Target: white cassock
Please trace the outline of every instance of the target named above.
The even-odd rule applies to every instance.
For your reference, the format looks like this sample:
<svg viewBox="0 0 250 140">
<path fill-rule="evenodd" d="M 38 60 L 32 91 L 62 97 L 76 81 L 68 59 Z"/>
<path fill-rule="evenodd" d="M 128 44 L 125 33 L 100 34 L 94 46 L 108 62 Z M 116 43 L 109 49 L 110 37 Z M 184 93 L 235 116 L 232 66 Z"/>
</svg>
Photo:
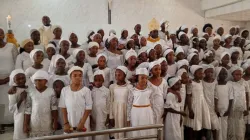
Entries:
<svg viewBox="0 0 250 140">
<path fill-rule="evenodd" d="M 110 93 L 109 89 L 104 86 L 103 86 L 99 88 L 95 88 L 95 86 L 91 92 L 93 103 L 91 115 L 95 123 L 94 124 L 94 131 L 98 131 L 105 130 L 108 128 L 105 125 L 105 123 L 107 119 L 107 115 L 109 114 L 110 104 Z M 94 136 L 94 140 L 104 140 L 109 139 L 109 135 L 102 135 L 98 136 Z"/>
<path fill-rule="evenodd" d="M 15 65 L 15 69 L 23 69 L 24 71 L 28 68 L 32 66 L 32 62 L 30 58 L 30 54 L 26 52 L 22 52 L 22 53 L 18 55 L 16 61 Z"/>
<path fill-rule="evenodd" d="M 93 104 L 91 96 L 91 92 L 87 87 L 83 87 L 81 90 L 77 91 L 72 91 L 70 87 L 71 86 L 68 86 L 63 88 L 61 94 L 59 103 L 59 107 L 62 108 L 66 108 L 67 110 L 68 116 L 68 120 L 71 127 L 77 127 L 85 112 L 85 110 L 92 110 L 92 104 Z M 88 133 L 90 130 L 90 121 L 89 117 L 88 117 L 84 125 Z M 73 138 L 69 140 L 91 140 L 91 137 L 86 137 L 82 138 Z"/>
<path fill-rule="evenodd" d="M 10 74 L 14 69 L 15 65 L 15 61 L 18 53 L 16 48 L 13 44 L 9 43 L 7 43 L 4 47 L 0 48 L 0 67 L 1 65 L 0 72 L 0 79 L 4 79 L 10 76 Z M 1 116 L 0 124 L 11 124 L 14 122 L 13 117 L 13 115 L 10 111 L 9 113 L 9 108 L 8 91 L 10 87 L 8 82 L 7 84 L 0 85 L 0 109 L 4 112 L 0 112 L 1 114 L 0 118 Z"/>
<path fill-rule="evenodd" d="M 52 26 L 47 26 L 49 27 L 45 26 L 43 26 L 39 29 L 40 35 L 40 40 L 42 45 L 47 46 L 49 42 L 49 41 L 53 40 L 54 36 L 52 29 Z"/>
</svg>

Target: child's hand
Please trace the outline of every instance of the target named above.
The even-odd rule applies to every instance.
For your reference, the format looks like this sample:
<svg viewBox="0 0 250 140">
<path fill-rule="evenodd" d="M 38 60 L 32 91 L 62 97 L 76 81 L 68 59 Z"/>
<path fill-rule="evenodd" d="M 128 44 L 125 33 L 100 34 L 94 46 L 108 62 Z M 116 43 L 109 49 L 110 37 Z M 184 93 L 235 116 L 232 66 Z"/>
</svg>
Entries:
<svg viewBox="0 0 250 140">
<path fill-rule="evenodd" d="M 111 127 L 114 127 L 115 125 L 115 120 L 113 119 L 109 119 L 109 123 Z"/>
<path fill-rule="evenodd" d="M 64 125 L 64 129 L 63 127 L 65 133 L 70 133 L 74 131 L 70 129 L 72 127 L 68 124 L 70 123 L 68 123 Z"/>
<path fill-rule="evenodd" d="M 189 113 L 189 117 L 190 119 L 194 119 L 194 114 L 193 110 L 190 110 Z"/>
<path fill-rule="evenodd" d="M 79 132 L 85 132 L 87 130 L 84 125 L 83 123 L 79 123 L 76 130 Z"/>
<path fill-rule="evenodd" d="M 250 115 L 249 114 L 249 113 L 246 109 L 244 112 L 244 116 Z"/>
<path fill-rule="evenodd" d="M 13 86 L 9 89 L 8 94 L 15 94 L 16 92 L 16 88 L 17 87 Z"/>
<path fill-rule="evenodd" d="M 20 96 L 21 100 L 24 101 L 27 97 L 27 92 L 25 91 L 23 91 Z"/>
<path fill-rule="evenodd" d="M 23 129 L 24 133 L 28 134 L 30 132 L 30 128 L 28 124 L 27 126 L 26 123 L 23 127 Z"/>
<path fill-rule="evenodd" d="M 130 127 L 131 125 L 130 121 L 127 121 L 127 127 Z"/>
</svg>

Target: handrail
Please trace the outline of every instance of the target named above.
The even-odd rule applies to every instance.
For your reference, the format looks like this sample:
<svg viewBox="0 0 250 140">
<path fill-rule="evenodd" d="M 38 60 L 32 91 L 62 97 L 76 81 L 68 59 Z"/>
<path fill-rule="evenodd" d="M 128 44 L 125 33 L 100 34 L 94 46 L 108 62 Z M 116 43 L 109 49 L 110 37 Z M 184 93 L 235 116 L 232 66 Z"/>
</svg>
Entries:
<svg viewBox="0 0 250 140">
<path fill-rule="evenodd" d="M 98 135 L 102 135 L 114 133 L 126 132 L 133 131 L 149 129 L 157 129 L 157 134 L 155 135 L 145 136 L 145 137 L 143 136 L 135 138 L 123 138 L 126 140 L 144 139 L 155 138 L 157 138 L 157 140 L 161 140 L 161 136 L 162 130 L 164 125 L 162 124 L 157 124 L 153 125 L 146 125 L 134 127 L 129 127 L 114 129 L 110 129 L 99 131 L 83 132 L 79 132 L 67 134 L 57 135 L 47 136 L 34 138 L 28 139 L 24 139 L 27 140 L 52 140 L 65 139 L 81 137 L 94 136 Z"/>
</svg>

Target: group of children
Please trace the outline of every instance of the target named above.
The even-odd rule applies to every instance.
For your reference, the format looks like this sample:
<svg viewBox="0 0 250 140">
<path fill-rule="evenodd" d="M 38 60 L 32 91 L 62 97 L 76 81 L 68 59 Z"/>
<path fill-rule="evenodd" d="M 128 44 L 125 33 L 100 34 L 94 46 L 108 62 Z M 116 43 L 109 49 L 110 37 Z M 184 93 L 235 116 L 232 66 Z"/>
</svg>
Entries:
<svg viewBox="0 0 250 140">
<path fill-rule="evenodd" d="M 213 28 L 211 24 L 206 24 L 203 29 L 203 34 L 199 38 L 197 26 L 191 29 L 192 36 L 189 40 L 187 26 L 182 26 L 175 32 L 167 32 L 163 30 L 152 29 L 148 38 L 139 35 L 140 25 L 135 26 L 135 33 L 129 39 L 127 30 L 122 30 L 120 41 L 116 36 L 115 31 L 111 31 L 105 41 L 103 30 L 88 33 L 88 42 L 82 45 L 77 44 L 78 39 L 76 33 L 71 33 L 69 39 L 60 39 L 60 41 L 51 41 L 46 47 L 37 49 L 38 44 L 34 40 L 34 34 L 39 34 L 38 30 L 31 30 L 31 38 L 23 41 L 19 50 L 20 54 L 16 58 L 15 70 L 12 71 L 9 77 L 9 111 L 14 114 L 14 139 L 19 139 L 31 137 L 36 137 L 67 133 L 105 130 L 109 128 L 118 128 L 154 124 L 164 124 L 164 140 L 196 140 L 200 139 L 227 140 L 244 140 L 245 135 L 249 135 L 248 121 L 249 103 L 250 65 L 250 41 L 247 40 L 249 32 L 245 29 L 237 36 L 235 27 L 231 28 L 228 35 L 221 34 L 223 27 L 218 28 L 215 34 L 211 33 Z M 157 134 L 154 129 L 145 130 L 76 139 L 97 140 L 119 139 L 126 137 L 137 137 Z M 61 37 L 57 30 L 62 30 L 61 26 L 55 26 L 54 33 L 57 39 Z M 163 31 L 165 38 L 158 37 Z"/>
</svg>

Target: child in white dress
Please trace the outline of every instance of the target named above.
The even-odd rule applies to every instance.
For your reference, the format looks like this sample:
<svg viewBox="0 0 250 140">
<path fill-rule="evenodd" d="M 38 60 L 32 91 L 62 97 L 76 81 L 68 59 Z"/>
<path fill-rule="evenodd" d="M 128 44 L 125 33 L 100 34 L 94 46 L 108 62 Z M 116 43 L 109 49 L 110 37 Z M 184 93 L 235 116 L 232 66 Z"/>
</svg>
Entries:
<svg viewBox="0 0 250 140">
<path fill-rule="evenodd" d="M 42 70 L 39 70 L 31 77 L 32 83 L 35 84 L 35 87 L 29 89 L 26 104 L 25 114 L 24 127 L 24 132 L 28 134 L 29 134 L 30 137 L 38 137 L 50 135 L 52 134 L 52 130 L 51 125 L 52 124 L 54 132 L 56 129 L 57 131 L 57 118 L 58 114 L 57 109 L 57 101 L 56 96 L 52 88 L 48 88 L 46 85 L 49 79 L 49 76 L 47 72 Z"/>
<path fill-rule="evenodd" d="M 168 64 L 168 72 L 167 70 L 168 75 L 173 76 L 175 76 L 177 70 L 177 66 L 174 59 L 175 59 L 174 51 L 173 50 L 169 48 L 170 49 L 166 49 L 163 55 L 166 59 Z"/>
<path fill-rule="evenodd" d="M 216 67 L 215 69 L 217 81 L 217 83 L 215 87 L 215 111 L 216 113 L 219 118 L 220 124 L 219 136 L 219 140 L 223 140 L 227 139 L 228 120 L 228 115 L 229 115 L 232 108 L 233 100 L 234 96 L 233 95 L 233 90 L 231 82 L 227 82 L 228 73 L 227 72 L 226 68 L 222 67 Z"/>
<path fill-rule="evenodd" d="M 244 116 L 247 116 L 248 114 L 249 99 L 248 100 L 249 87 L 247 83 L 243 78 L 242 80 L 243 71 L 241 67 L 235 66 L 231 68 L 231 72 L 233 79 L 232 84 L 234 97 L 232 110 L 229 115 L 228 120 L 228 135 L 227 139 L 230 140 L 244 140 L 245 134 L 245 127 Z"/>
<path fill-rule="evenodd" d="M 189 61 L 189 66 L 196 65 L 198 65 L 200 63 L 198 54 L 194 52 L 192 53 L 190 53 L 187 57 L 188 63 Z"/>
<path fill-rule="evenodd" d="M 210 65 L 204 64 L 202 65 L 205 76 L 202 82 L 203 86 L 204 97 L 205 97 L 209 110 L 211 122 L 211 127 L 213 138 L 213 140 L 217 140 L 218 130 L 220 129 L 218 116 L 217 115 L 215 112 L 215 101 L 214 103 L 215 95 L 215 87 L 217 83 L 217 80 L 214 79 L 214 69 L 213 65 Z"/>
<path fill-rule="evenodd" d="M 129 50 L 128 50 L 125 56 L 125 64 L 128 70 L 126 77 L 127 80 L 131 82 L 131 84 L 133 84 L 137 81 L 134 80 L 136 79 L 135 76 L 135 71 L 137 63 L 137 52 L 136 54 L 135 50 L 131 49 Z"/>
<path fill-rule="evenodd" d="M 179 47 L 176 47 L 175 51 L 176 61 L 177 62 L 184 59 L 185 57 L 184 51 L 181 46 L 177 46 Z"/>
<path fill-rule="evenodd" d="M 162 116 L 164 112 L 164 99 L 166 99 L 166 97 L 168 86 L 166 80 L 161 77 L 161 68 L 160 61 L 154 61 L 149 64 L 149 70 L 152 75 L 149 79 L 148 85 L 152 88 L 155 94 L 154 93 L 153 100 L 154 104 L 153 105 L 155 123 L 157 124 L 161 124 L 163 123 Z"/>
<path fill-rule="evenodd" d="M 20 53 L 17 57 L 15 65 L 15 69 L 23 69 L 25 71 L 28 67 L 32 66 L 32 62 L 30 58 L 30 55 L 29 55 L 32 50 L 34 49 L 34 45 L 33 40 L 29 39 L 27 39 L 22 42 L 20 50 L 22 50 L 22 52 L 20 52 Z"/>
<path fill-rule="evenodd" d="M 139 68 L 137 69 L 136 70 L 136 74 L 138 77 L 138 81 L 135 87 L 130 90 L 129 94 L 128 99 L 127 116 L 128 126 L 134 127 L 142 125 L 149 125 L 154 124 L 154 117 L 152 108 L 153 102 L 153 98 L 152 98 L 154 93 L 152 89 L 147 85 L 148 77 L 149 74 L 147 69 L 145 68 Z M 131 132 L 131 137 L 138 137 L 142 136 L 153 135 L 155 134 L 155 130 L 151 129 L 147 130 L 135 131 Z"/>
<path fill-rule="evenodd" d="M 168 85 L 172 92 L 168 92 L 168 93 L 166 97 L 166 102 L 164 106 L 165 110 L 164 113 L 163 118 L 165 118 L 165 140 L 182 140 L 182 131 L 180 123 L 181 119 L 181 114 L 182 116 L 186 116 L 185 112 L 181 110 L 181 105 L 182 99 L 180 93 L 181 85 L 181 81 L 180 77 L 169 77 L 168 80 Z"/>
<path fill-rule="evenodd" d="M 81 132 L 90 131 L 90 121 L 89 116 L 91 112 L 92 108 L 92 104 L 91 91 L 86 87 L 82 84 L 83 76 L 83 72 L 82 68 L 77 66 L 73 66 L 68 72 L 69 77 L 70 76 L 71 80 L 71 84 L 68 86 L 63 88 L 61 94 L 59 103 L 59 107 L 61 108 L 63 116 L 64 121 L 64 125 L 63 125 L 65 134 L 66 133 L 71 133 L 75 131 Z M 72 140 L 91 140 L 91 137 L 84 137 L 82 138 L 72 138 Z"/>
<path fill-rule="evenodd" d="M 59 48 L 60 46 L 59 54 L 63 56 L 64 57 L 67 64 L 68 68 L 71 68 L 73 66 L 74 60 L 75 58 L 71 55 L 68 53 L 69 47 L 71 46 L 71 42 L 65 39 L 61 39 L 59 42 Z"/>
<path fill-rule="evenodd" d="M 99 44 L 95 42 L 89 42 L 88 47 L 88 52 L 87 50 L 88 54 L 87 56 L 86 54 L 86 59 L 87 63 L 89 63 L 94 69 L 96 67 L 97 63 L 96 59 L 98 50 L 99 48 Z"/>
<path fill-rule="evenodd" d="M 191 83 L 187 85 L 187 106 L 188 106 L 187 110 L 189 114 L 189 117 L 186 117 L 184 125 L 185 124 L 187 127 L 192 128 L 192 131 L 189 139 L 193 139 L 196 140 L 197 138 L 197 132 L 203 129 L 211 129 L 211 122 L 210 117 L 209 108 L 206 102 L 204 95 L 202 81 L 201 81 L 203 78 L 203 70 L 201 66 L 197 65 L 192 65 L 190 68 L 190 72 L 193 79 Z"/>
<path fill-rule="evenodd" d="M 118 66 L 115 72 L 115 78 L 117 82 L 111 85 L 110 84 L 109 90 L 110 88 L 110 115 L 109 117 L 111 126 L 117 128 L 122 128 L 127 126 L 127 103 L 129 90 L 132 88 L 132 85 L 126 82 L 126 80 L 127 68 L 124 66 Z M 117 133 L 113 135 L 116 139 L 123 138 L 125 134 L 123 133 Z"/>
<path fill-rule="evenodd" d="M 25 85 L 26 81 L 26 79 L 24 71 L 21 69 L 16 69 L 11 72 L 9 85 L 12 86 L 10 90 L 9 91 L 9 111 L 13 113 L 14 115 L 14 130 L 13 139 L 16 140 L 23 139 L 27 138 L 27 136 L 23 131 L 24 114 L 25 110 L 25 105 L 27 94 L 27 86 Z"/>
<path fill-rule="evenodd" d="M 105 130 L 107 129 L 106 125 L 109 123 L 109 119 L 110 99 L 110 93 L 109 89 L 102 85 L 104 84 L 105 78 L 104 80 L 105 75 L 104 71 L 100 70 L 98 70 L 94 72 L 94 86 L 91 92 L 93 103 L 91 115 L 92 122 L 91 122 L 93 126 L 93 131 L 98 131 Z M 107 135 L 101 135 L 99 136 L 94 136 L 94 140 L 104 140 L 109 139 L 109 136 Z"/>
<path fill-rule="evenodd" d="M 112 78 L 113 74 L 111 74 L 111 70 L 108 66 L 107 68 L 107 56 L 103 53 L 101 53 L 97 55 L 97 63 L 98 67 L 95 69 L 94 70 L 94 71 L 101 70 L 104 72 L 104 76 L 105 76 L 104 78 L 105 80 L 103 84 L 105 87 L 109 88 L 109 87 L 112 82 L 113 80 L 114 82 L 114 78 L 113 76 Z"/>
</svg>

